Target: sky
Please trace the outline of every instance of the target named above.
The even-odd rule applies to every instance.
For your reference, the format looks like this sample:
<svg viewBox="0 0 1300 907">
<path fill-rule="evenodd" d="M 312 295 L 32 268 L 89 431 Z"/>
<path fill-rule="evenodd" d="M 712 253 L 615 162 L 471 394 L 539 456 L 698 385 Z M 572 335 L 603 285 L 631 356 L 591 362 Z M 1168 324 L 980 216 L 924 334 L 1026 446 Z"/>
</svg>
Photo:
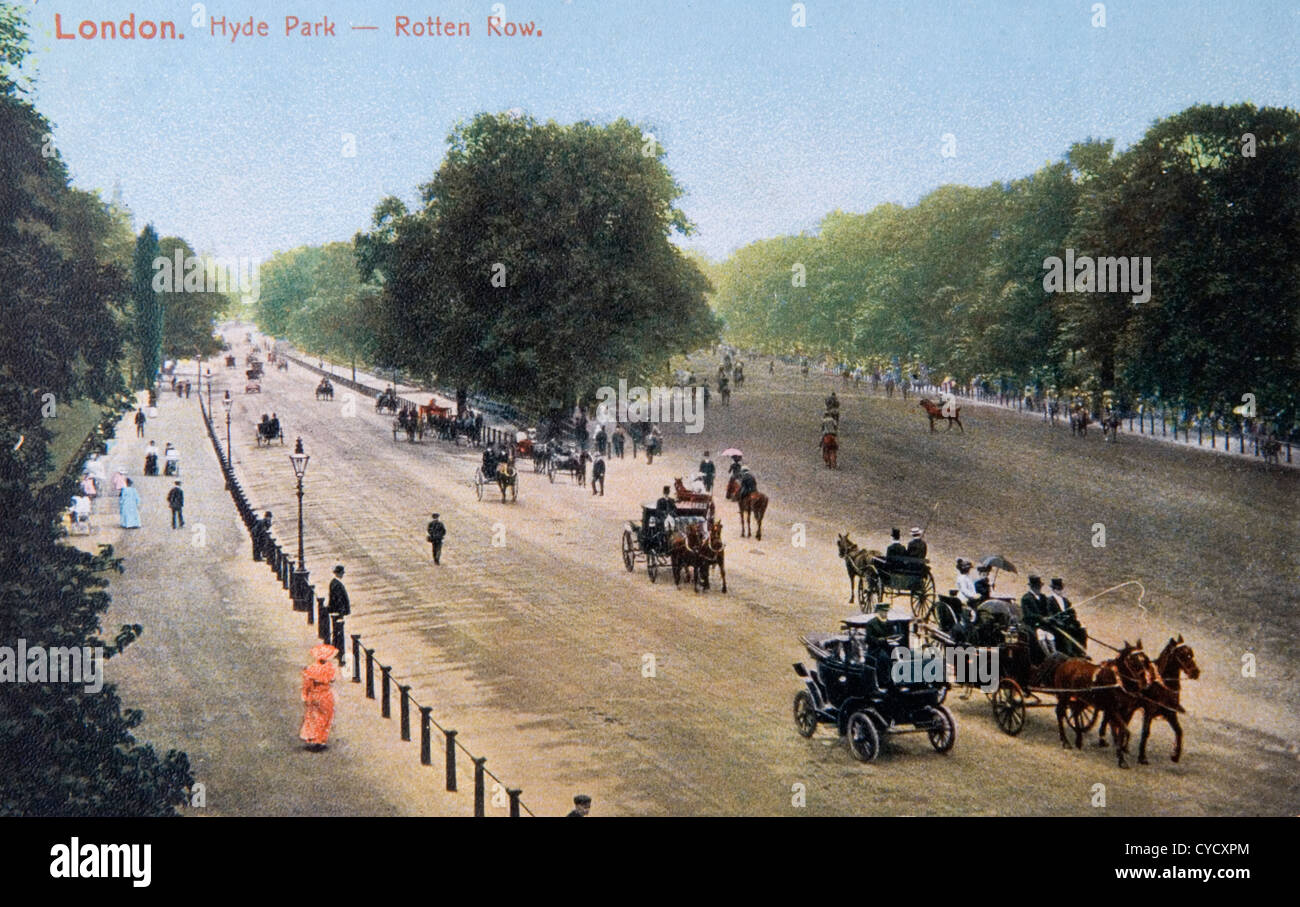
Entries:
<svg viewBox="0 0 1300 907">
<path fill-rule="evenodd" d="M 623 116 L 650 131 L 667 150 L 665 161 L 685 191 L 680 205 L 698 230 L 681 243 L 716 260 L 756 239 L 813 229 L 830 210 L 866 211 L 883 202 L 911 204 L 944 183 L 983 185 L 1024 176 L 1086 138 L 1114 138 L 1121 149 L 1135 142 L 1154 121 L 1201 102 L 1295 107 L 1300 100 L 1300 3 L 1268 0 L 1108 1 L 1100 28 L 1096 3 L 1079 0 L 904 2 L 579 0 L 344 2 L 149 2 L 145 0 L 28 3 L 34 104 L 53 124 L 54 141 L 77 186 L 110 196 L 117 185 L 139 228 L 151 221 L 162 235 L 180 235 L 201 253 L 263 259 L 278 250 L 353 238 L 385 195 L 396 195 L 411 205 L 438 167 L 450 130 L 482 111 L 521 110 L 539 120 L 606 122 Z M 85 38 L 78 33 L 130 17 L 176 23 L 176 40 Z M 408 17 L 407 32 L 430 17 L 470 23 L 468 37 L 398 35 L 398 16 Z M 503 12 L 502 22 L 535 22 L 533 37 L 489 34 L 488 16 Z M 333 26 L 334 35 L 285 34 L 290 17 Z M 267 35 L 231 35 L 234 23 L 265 22 Z"/>
</svg>

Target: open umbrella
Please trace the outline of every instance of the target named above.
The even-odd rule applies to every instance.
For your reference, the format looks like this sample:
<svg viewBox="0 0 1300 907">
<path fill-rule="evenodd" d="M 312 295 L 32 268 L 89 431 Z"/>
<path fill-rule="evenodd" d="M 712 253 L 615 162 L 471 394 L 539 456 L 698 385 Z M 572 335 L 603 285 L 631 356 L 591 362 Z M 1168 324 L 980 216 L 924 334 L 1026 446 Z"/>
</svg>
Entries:
<svg viewBox="0 0 1300 907">
<path fill-rule="evenodd" d="M 743 451 L 733 447 L 722 451 L 719 456 L 729 457 L 734 456 L 743 457 Z"/>
<path fill-rule="evenodd" d="M 990 555 L 982 560 L 978 566 L 990 568 L 995 571 L 1002 570 L 1013 573 L 1017 572 L 1016 568 L 1010 561 L 999 555 Z M 991 585 L 995 585 L 996 579 L 996 571 L 991 579 Z"/>
</svg>

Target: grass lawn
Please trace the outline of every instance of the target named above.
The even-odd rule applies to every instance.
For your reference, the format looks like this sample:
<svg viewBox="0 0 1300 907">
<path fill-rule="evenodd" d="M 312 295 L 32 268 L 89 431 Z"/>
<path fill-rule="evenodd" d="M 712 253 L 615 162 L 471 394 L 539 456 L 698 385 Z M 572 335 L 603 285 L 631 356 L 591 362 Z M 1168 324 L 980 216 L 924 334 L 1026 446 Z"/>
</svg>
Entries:
<svg viewBox="0 0 1300 907">
<path fill-rule="evenodd" d="M 53 467 L 46 477 L 47 484 L 57 479 L 70 464 L 71 458 L 76 454 L 82 443 L 103 416 L 105 409 L 92 401 L 82 399 L 66 404 L 60 404 L 57 409 L 57 417 L 48 421 L 52 431 L 49 451 Z"/>
</svg>

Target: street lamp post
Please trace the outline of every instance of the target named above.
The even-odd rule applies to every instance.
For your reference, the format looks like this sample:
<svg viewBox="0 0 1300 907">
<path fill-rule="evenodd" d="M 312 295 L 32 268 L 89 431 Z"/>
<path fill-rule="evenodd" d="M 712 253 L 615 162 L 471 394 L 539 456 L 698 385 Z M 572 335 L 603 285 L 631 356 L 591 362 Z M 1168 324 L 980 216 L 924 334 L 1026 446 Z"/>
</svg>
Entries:
<svg viewBox="0 0 1300 907">
<path fill-rule="evenodd" d="M 301 437 L 296 440 L 294 452 L 289 456 L 297 482 L 298 514 L 298 563 L 293 575 L 294 584 L 292 596 L 296 610 L 310 610 L 312 604 L 307 591 L 308 572 L 305 567 L 305 561 L 303 531 L 303 480 L 310 457 L 304 451 Z"/>
<path fill-rule="evenodd" d="M 225 451 L 226 455 L 227 463 L 231 463 L 231 442 L 230 437 L 231 411 L 233 402 L 230 396 L 230 392 L 227 390 L 222 400 L 224 410 L 226 419 L 226 447 Z"/>
</svg>

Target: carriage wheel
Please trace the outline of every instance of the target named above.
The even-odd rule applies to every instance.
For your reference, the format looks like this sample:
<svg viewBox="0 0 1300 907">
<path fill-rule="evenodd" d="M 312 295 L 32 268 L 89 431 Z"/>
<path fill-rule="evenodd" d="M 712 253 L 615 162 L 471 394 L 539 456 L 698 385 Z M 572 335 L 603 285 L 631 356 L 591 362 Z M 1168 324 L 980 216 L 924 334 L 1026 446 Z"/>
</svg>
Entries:
<svg viewBox="0 0 1300 907">
<path fill-rule="evenodd" d="M 933 619 L 937 600 L 933 577 L 929 573 L 924 578 L 921 590 L 911 592 L 911 606 L 914 617 L 919 621 L 927 621 Z"/>
<path fill-rule="evenodd" d="M 657 581 L 659 566 L 657 557 L 654 553 L 647 554 L 647 573 L 652 584 Z"/>
<path fill-rule="evenodd" d="M 1067 715 L 1067 721 L 1071 728 L 1080 734 L 1090 731 L 1096 725 L 1099 715 L 1097 709 L 1091 704 L 1075 700 Z"/>
<path fill-rule="evenodd" d="M 1014 680 L 1004 679 L 991 697 L 991 703 L 997 725 L 1007 734 L 1013 736 L 1018 735 L 1023 728 L 1025 720 L 1025 707 L 1023 694 Z"/>
<path fill-rule="evenodd" d="M 864 711 L 858 711 L 851 715 L 848 722 L 846 732 L 850 749 L 854 757 L 862 762 L 872 762 L 879 753 L 880 745 L 879 736 L 871 716 Z"/>
<path fill-rule="evenodd" d="M 859 590 L 859 598 L 860 610 L 864 613 L 872 613 L 875 604 L 883 599 L 883 589 L 877 585 L 877 578 L 871 577 L 863 577 Z"/>
<path fill-rule="evenodd" d="M 947 753 L 953 748 L 956 738 L 956 723 L 949 709 L 941 705 L 930 709 L 933 723 L 927 732 L 930 743 L 937 752 L 943 754 Z"/>
<path fill-rule="evenodd" d="M 475 486 L 478 500 L 483 500 L 484 483 L 485 485 L 481 472 L 475 476 Z"/>
<path fill-rule="evenodd" d="M 805 690 L 795 694 L 793 705 L 793 715 L 798 733 L 805 738 L 810 738 L 814 735 L 817 724 L 817 715 L 811 695 Z"/>
<path fill-rule="evenodd" d="M 633 572 L 636 557 L 635 546 L 631 531 L 625 529 L 623 534 L 622 547 L 622 554 L 624 566 L 628 572 Z"/>
</svg>

